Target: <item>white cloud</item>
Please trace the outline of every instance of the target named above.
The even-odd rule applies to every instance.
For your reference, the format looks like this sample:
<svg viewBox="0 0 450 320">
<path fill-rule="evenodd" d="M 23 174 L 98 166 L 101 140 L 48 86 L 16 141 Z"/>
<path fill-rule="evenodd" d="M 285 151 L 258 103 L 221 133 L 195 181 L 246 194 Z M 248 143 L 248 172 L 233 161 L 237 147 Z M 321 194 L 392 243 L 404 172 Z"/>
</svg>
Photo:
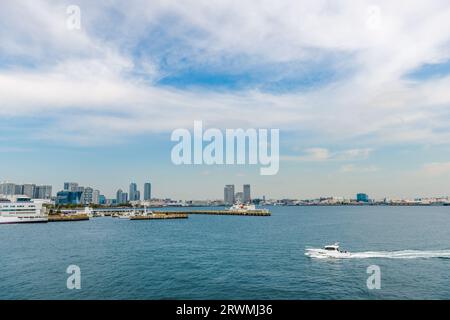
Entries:
<svg viewBox="0 0 450 320">
<path fill-rule="evenodd" d="M 287 161 L 309 161 L 313 162 L 318 161 L 331 161 L 329 160 L 338 161 L 343 161 L 362 160 L 367 159 L 369 155 L 372 150 L 368 148 L 358 149 L 354 149 L 344 150 L 332 152 L 325 148 L 309 148 L 305 150 L 305 155 L 295 156 L 282 156 L 281 159 Z"/>
<path fill-rule="evenodd" d="M 379 170 L 379 168 L 378 167 L 373 165 L 365 166 L 360 166 L 352 164 L 347 164 L 349 165 L 343 165 L 340 170 L 341 172 L 348 173 L 360 173 L 375 172 Z"/>
<path fill-rule="evenodd" d="M 435 162 L 433 163 L 429 163 L 424 165 L 423 170 L 426 175 L 435 176 L 446 174 L 450 173 L 450 162 Z"/>
<path fill-rule="evenodd" d="M 32 116 L 53 118 L 37 136 L 46 138 L 59 137 L 80 143 L 135 134 L 166 131 L 174 128 L 191 126 L 194 119 L 201 119 L 210 126 L 276 127 L 286 130 L 308 132 L 323 141 L 338 140 L 347 141 L 364 136 L 373 144 L 400 143 L 445 143 L 450 141 L 448 127 L 450 96 L 450 77 L 420 81 L 405 80 L 405 74 L 426 63 L 440 63 L 450 58 L 450 6 L 447 1 L 411 1 L 406 5 L 396 1 L 333 2 L 329 1 L 183 1 L 116 1 L 108 2 L 109 7 L 99 2 L 81 1 L 82 29 L 79 33 L 65 29 L 65 6 L 51 1 L 3 1 L 0 15 L 0 115 L 13 117 Z M 254 90 L 219 92 L 199 88 L 179 90 L 156 86 L 152 80 L 162 76 L 157 60 L 163 55 L 174 69 L 182 68 L 187 56 L 190 62 L 227 68 L 227 57 L 235 61 L 230 67 L 237 69 L 249 63 L 264 65 L 272 63 L 287 62 L 308 64 L 332 55 L 342 56 L 333 68 L 351 69 L 353 73 L 328 85 L 304 91 L 276 94 Z M 315 148 L 302 160 L 348 159 L 366 157 L 369 151 L 351 150 L 338 154 Z M 145 37 L 150 54 L 141 58 L 130 53 Z M 368 23 L 373 17 L 373 5 L 380 10 L 377 24 Z M 164 35 L 150 35 L 164 29 Z"/>
</svg>

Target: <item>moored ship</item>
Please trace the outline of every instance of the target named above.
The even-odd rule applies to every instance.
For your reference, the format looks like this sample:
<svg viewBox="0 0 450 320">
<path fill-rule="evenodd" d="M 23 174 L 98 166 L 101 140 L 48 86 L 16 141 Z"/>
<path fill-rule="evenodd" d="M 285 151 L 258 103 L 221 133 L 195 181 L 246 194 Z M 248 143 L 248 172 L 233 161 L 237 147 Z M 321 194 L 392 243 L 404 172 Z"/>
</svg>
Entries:
<svg viewBox="0 0 450 320">
<path fill-rule="evenodd" d="M 25 196 L 15 196 L 10 200 L 4 200 L 0 201 L 0 224 L 27 223 L 43 223 L 48 222 L 48 216 L 44 214 L 42 204 L 38 203 L 33 203 L 29 197 Z"/>
</svg>

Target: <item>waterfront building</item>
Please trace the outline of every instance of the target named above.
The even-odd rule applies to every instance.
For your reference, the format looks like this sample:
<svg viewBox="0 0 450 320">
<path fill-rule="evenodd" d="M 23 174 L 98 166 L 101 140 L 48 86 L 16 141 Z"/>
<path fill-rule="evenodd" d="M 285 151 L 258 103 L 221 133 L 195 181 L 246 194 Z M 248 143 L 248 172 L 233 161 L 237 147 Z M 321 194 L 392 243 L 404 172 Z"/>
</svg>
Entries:
<svg viewBox="0 0 450 320">
<path fill-rule="evenodd" d="M 244 184 L 243 187 L 243 198 L 242 202 L 245 203 L 250 203 L 251 201 L 251 197 L 250 184 Z"/>
<path fill-rule="evenodd" d="M 227 205 L 233 205 L 235 202 L 235 190 L 234 185 L 226 185 L 224 189 L 224 203 Z"/>
<path fill-rule="evenodd" d="M 56 204 L 58 205 L 77 204 L 75 205 L 81 204 L 82 192 L 80 191 L 61 191 L 57 193 Z"/>
<path fill-rule="evenodd" d="M 237 192 L 235 195 L 235 202 L 243 203 L 244 201 L 243 192 Z"/>
<path fill-rule="evenodd" d="M 357 202 L 369 202 L 369 196 L 367 194 L 363 193 L 358 193 L 356 197 Z"/>
<path fill-rule="evenodd" d="M 145 183 L 144 186 L 144 197 L 143 199 L 144 201 L 151 200 L 151 183 Z"/>
</svg>

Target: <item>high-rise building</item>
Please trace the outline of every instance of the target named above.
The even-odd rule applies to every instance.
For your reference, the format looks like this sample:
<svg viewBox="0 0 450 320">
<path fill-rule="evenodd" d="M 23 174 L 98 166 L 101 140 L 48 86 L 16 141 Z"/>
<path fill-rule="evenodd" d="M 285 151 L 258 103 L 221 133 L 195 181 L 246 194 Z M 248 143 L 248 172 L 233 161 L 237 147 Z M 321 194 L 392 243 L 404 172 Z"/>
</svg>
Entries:
<svg viewBox="0 0 450 320">
<path fill-rule="evenodd" d="M 33 198 L 35 196 L 35 192 L 36 186 L 35 184 L 24 184 L 23 187 L 23 195 L 25 195 L 31 198 Z"/>
<path fill-rule="evenodd" d="M 243 192 L 237 192 L 235 195 L 235 202 L 241 203 L 245 202 L 243 200 Z"/>
<path fill-rule="evenodd" d="M 7 195 L 14 195 L 15 193 L 15 184 L 13 183 L 4 183 L 0 184 L 0 194 Z"/>
<path fill-rule="evenodd" d="M 235 202 L 235 196 L 234 185 L 226 185 L 224 189 L 224 203 L 227 205 L 233 205 Z"/>
<path fill-rule="evenodd" d="M 116 194 L 116 203 L 119 204 L 123 204 L 128 202 L 128 193 L 124 193 L 121 189 L 119 189 Z"/>
<path fill-rule="evenodd" d="M 116 200 L 118 204 L 121 204 L 122 202 L 122 197 L 123 193 L 122 189 L 119 189 L 116 193 Z"/>
<path fill-rule="evenodd" d="M 135 201 L 140 200 L 140 193 L 137 188 L 137 184 L 133 182 L 133 183 L 130 184 L 129 191 L 129 200 L 131 201 Z"/>
<path fill-rule="evenodd" d="M 144 186 L 144 199 L 142 200 L 151 200 L 151 183 L 145 183 Z"/>
<path fill-rule="evenodd" d="M 105 205 L 106 203 L 106 199 L 105 195 L 100 194 L 99 197 L 99 204 L 101 205 Z"/>
<path fill-rule="evenodd" d="M 34 197 L 34 198 L 39 199 L 51 199 L 52 195 L 52 186 L 48 185 L 43 185 L 41 186 L 35 186 Z M 24 188 L 25 190 L 25 187 Z"/>
<path fill-rule="evenodd" d="M 93 188 L 89 187 L 85 187 L 82 193 L 82 198 L 81 200 L 83 204 L 89 204 L 93 203 L 93 192 L 94 192 Z"/>
<path fill-rule="evenodd" d="M 92 204 L 96 204 L 96 205 L 100 204 L 100 191 L 98 190 L 94 190 L 92 194 Z"/>
<path fill-rule="evenodd" d="M 244 184 L 243 187 L 243 202 L 246 203 L 250 203 L 251 201 L 251 197 L 250 184 Z"/>
</svg>

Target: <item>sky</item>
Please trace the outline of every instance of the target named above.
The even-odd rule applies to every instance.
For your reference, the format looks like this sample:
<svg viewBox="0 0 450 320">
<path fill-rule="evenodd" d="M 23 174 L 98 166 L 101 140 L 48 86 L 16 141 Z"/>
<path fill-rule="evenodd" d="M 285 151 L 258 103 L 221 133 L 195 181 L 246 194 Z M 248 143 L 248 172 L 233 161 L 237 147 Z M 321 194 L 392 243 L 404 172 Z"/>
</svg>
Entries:
<svg viewBox="0 0 450 320">
<path fill-rule="evenodd" d="M 450 3 L 445 0 L 417 1 L 267 1 L 263 0 L 217 1 L 143 1 L 51 1 L 3 0 L 0 12 L 0 182 L 52 184 L 55 191 L 62 189 L 63 182 L 70 181 L 97 188 L 108 197 L 113 197 L 118 188 L 127 189 L 130 182 L 137 182 L 141 190 L 145 181 L 152 182 L 153 196 L 180 199 L 221 199 L 224 184 L 252 184 L 252 197 L 305 199 L 323 196 L 354 197 L 357 192 L 366 192 L 373 198 L 400 198 L 450 195 Z M 280 170 L 275 176 L 261 176 L 256 165 L 173 165 L 170 155 L 174 144 L 170 139 L 172 131 L 179 128 L 193 129 L 194 120 L 201 120 L 208 128 L 264 128 L 280 130 Z M 73 4 L 80 8 L 80 29 L 67 28 L 67 23 L 73 14 L 66 9 Z"/>
</svg>

